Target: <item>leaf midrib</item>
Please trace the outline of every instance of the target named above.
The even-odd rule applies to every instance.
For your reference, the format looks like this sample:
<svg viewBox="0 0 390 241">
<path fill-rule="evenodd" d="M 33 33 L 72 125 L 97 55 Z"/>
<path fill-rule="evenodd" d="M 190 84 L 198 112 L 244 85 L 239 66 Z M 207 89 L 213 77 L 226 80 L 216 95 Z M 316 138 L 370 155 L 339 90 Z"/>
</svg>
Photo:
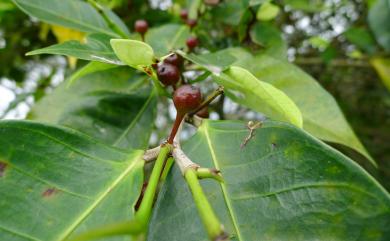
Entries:
<svg viewBox="0 0 390 241">
<path fill-rule="evenodd" d="M 120 137 L 114 142 L 114 146 L 117 146 L 128 133 L 133 128 L 136 123 L 140 118 L 142 114 L 144 114 L 147 107 L 151 101 L 154 97 L 154 92 L 152 91 L 149 97 L 145 103 L 137 114 L 136 116 L 129 125 Z"/>
<path fill-rule="evenodd" d="M 224 199 L 230 214 L 232 221 L 233 225 L 235 229 L 238 240 L 243 240 L 240 231 L 238 227 L 238 223 L 236 219 L 236 216 L 234 212 L 233 207 L 227 195 L 227 189 L 225 183 L 220 183 L 221 188 L 223 193 Z M 219 170 L 220 170 L 219 164 L 214 151 L 208 131 L 208 124 L 206 121 L 203 128 L 204 132 L 213 162 L 215 167 Z"/>
<path fill-rule="evenodd" d="M 139 162 L 141 155 L 141 153 L 137 155 L 139 156 L 133 157 L 133 160 L 127 168 L 109 185 L 104 192 L 101 193 L 96 200 L 92 205 L 77 217 L 71 226 L 62 233 L 57 240 L 63 240 L 67 238 L 77 227 L 81 222 L 91 214 L 94 210 L 116 186 L 122 181 Z"/>
</svg>

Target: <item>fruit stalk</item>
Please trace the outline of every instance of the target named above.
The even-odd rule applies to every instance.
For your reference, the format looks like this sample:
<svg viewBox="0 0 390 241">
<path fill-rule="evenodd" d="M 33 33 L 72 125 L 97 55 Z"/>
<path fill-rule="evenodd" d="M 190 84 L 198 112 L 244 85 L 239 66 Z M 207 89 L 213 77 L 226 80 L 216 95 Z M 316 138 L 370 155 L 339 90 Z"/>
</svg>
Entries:
<svg viewBox="0 0 390 241">
<path fill-rule="evenodd" d="M 168 143 L 172 145 L 175 137 L 182 121 L 183 121 L 185 114 L 183 115 L 182 113 L 178 112 L 177 112 L 175 121 L 171 131 L 171 133 L 168 139 Z"/>
</svg>

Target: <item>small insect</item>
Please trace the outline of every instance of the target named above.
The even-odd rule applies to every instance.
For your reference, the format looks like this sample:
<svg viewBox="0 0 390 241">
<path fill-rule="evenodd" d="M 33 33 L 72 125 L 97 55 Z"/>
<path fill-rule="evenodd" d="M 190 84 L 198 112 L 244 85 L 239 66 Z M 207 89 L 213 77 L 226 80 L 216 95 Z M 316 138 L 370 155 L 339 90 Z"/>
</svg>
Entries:
<svg viewBox="0 0 390 241">
<path fill-rule="evenodd" d="M 247 125 L 248 130 L 249 128 L 249 133 L 247 137 L 246 137 L 241 145 L 240 144 L 241 149 L 245 147 L 246 145 L 255 134 L 255 131 L 256 129 L 261 127 L 262 126 L 262 122 L 258 121 L 249 121 Z"/>
</svg>

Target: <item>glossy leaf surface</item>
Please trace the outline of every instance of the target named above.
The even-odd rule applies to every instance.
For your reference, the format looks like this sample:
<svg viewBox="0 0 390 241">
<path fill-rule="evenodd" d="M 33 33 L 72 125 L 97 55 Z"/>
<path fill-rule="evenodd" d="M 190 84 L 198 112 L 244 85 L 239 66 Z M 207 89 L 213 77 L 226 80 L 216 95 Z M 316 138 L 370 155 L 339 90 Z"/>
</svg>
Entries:
<svg viewBox="0 0 390 241">
<path fill-rule="evenodd" d="M 390 236 L 390 196 L 374 179 L 355 163 L 337 151 L 314 138 L 300 129 L 281 122 L 266 121 L 261 128 L 256 129 L 254 135 L 242 149 L 240 146 L 249 133 L 245 122 L 221 121 L 205 121 L 195 136 L 188 140 L 183 147 L 187 155 L 195 162 L 204 167 L 215 167 L 221 170 L 225 182 L 220 184 L 213 180 L 203 180 L 202 184 L 214 209 L 230 234 L 232 240 L 246 241 L 261 240 L 289 241 L 293 240 L 360 240 L 364 241 L 381 240 L 388 240 Z M 190 192 L 176 166 L 170 174 L 158 198 L 148 236 L 149 241 L 157 240 L 161 241 L 172 240 L 207 241 L 207 236 L 198 216 Z"/>
<path fill-rule="evenodd" d="M 110 45 L 110 41 L 111 37 L 107 35 L 103 34 L 92 34 L 87 36 L 85 44 L 75 40 L 69 41 L 44 48 L 32 51 L 27 53 L 27 55 L 46 54 L 56 54 L 69 56 L 84 60 L 97 61 L 112 64 L 120 65 L 124 65 L 116 56 L 113 50 Z"/>
<path fill-rule="evenodd" d="M 73 130 L 27 121 L 0 121 L 0 185 L 0 194 L 2 198 L 0 205 L 0 236 L 2 240 L 12 241 L 31 240 L 62 240 L 75 234 L 110 223 L 120 220 L 130 220 L 134 215 L 133 206 L 136 202 L 142 186 L 143 178 L 143 172 L 142 151 L 125 151 L 102 144 L 87 136 Z"/>
<path fill-rule="evenodd" d="M 146 148 L 153 125 L 157 103 L 155 92 L 149 88 L 139 88 L 146 81 L 145 76 L 139 75 L 134 71 L 127 67 L 118 68 L 102 71 L 87 75 L 68 87 L 65 81 L 50 94 L 45 97 L 32 108 L 29 118 L 42 121 L 59 124 L 73 128 L 88 134 L 108 144 L 113 144 L 120 147 L 142 149 Z"/>
<path fill-rule="evenodd" d="M 49 0 L 51 1 L 43 0 L 13 0 L 14 3 L 22 10 L 29 15 L 37 18 L 42 21 L 52 24 L 59 25 L 69 28 L 75 29 L 83 32 L 94 33 L 94 32 L 107 34 L 113 36 L 117 36 L 108 26 L 103 17 L 89 4 L 84 1 L 76 0 Z"/>
</svg>

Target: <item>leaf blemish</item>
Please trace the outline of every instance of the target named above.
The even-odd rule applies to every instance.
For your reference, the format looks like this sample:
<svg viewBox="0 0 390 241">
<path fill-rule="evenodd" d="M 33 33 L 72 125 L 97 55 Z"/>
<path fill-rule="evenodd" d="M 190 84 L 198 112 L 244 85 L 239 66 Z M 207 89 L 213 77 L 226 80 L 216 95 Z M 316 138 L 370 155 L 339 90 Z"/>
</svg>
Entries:
<svg viewBox="0 0 390 241">
<path fill-rule="evenodd" d="M 275 150 L 277 146 L 277 144 L 275 143 L 271 143 L 272 149 L 273 150 Z"/>
<path fill-rule="evenodd" d="M 42 194 L 43 197 L 50 197 L 57 193 L 59 191 L 55 188 L 49 188 L 45 190 Z"/>
<path fill-rule="evenodd" d="M 3 177 L 6 169 L 8 165 L 6 162 L 0 161 L 0 177 Z"/>
</svg>

